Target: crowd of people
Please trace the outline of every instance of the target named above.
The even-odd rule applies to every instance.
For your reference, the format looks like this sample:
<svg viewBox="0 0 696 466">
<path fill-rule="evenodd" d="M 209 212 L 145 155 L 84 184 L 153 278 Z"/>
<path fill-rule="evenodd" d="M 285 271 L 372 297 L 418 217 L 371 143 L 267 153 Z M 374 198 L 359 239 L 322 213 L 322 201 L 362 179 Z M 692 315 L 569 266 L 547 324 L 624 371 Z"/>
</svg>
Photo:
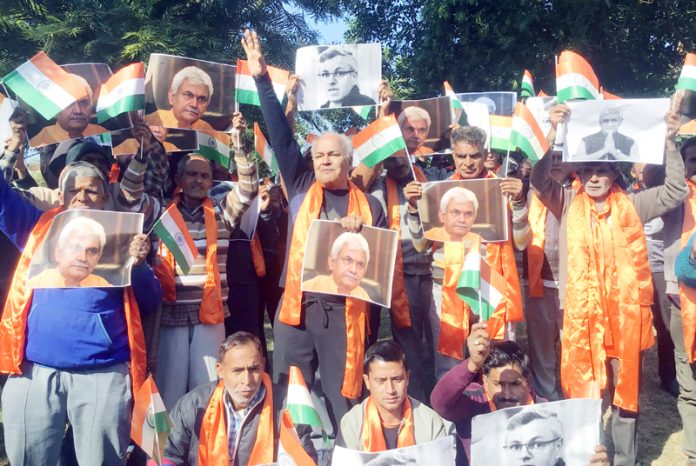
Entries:
<svg viewBox="0 0 696 466">
<path fill-rule="evenodd" d="M 676 143 L 681 118 L 674 110 L 666 115 L 664 166 L 632 166 L 633 181 L 626 183 L 622 165 L 604 162 L 565 163 L 552 148 L 532 169 L 522 159 L 514 166 L 486 148 L 486 133 L 478 127 L 456 126 L 450 131 L 451 154 L 433 156 L 424 144 L 431 122 L 427 111 L 405 110 L 398 119 L 411 158 L 396 155 L 373 167 L 353 163 L 351 138 L 333 131 L 322 134 L 308 147 L 300 147 L 293 128 L 299 77 L 291 76 L 283 106 L 276 96 L 256 33 L 246 30 L 242 42 L 280 174 L 276 181 L 259 179 L 244 115 L 236 111 L 232 124 L 233 162 L 228 170 L 197 153 L 169 152 L 145 122 L 135 123 L 131 135 L 142 147 L 135 155 L 114 157 L 108 148 L 78 139 L 66 149 L 48 145 L 40 151 L 45 185 L 40 188 L 24 164 L 26 113 L 20 108 L 9 118 L 12 131 L 0 160 L 1 289 L 6 298 L 0 326 L 0 372 L 8 375 L 1 392 L 5 448 L 11 465 L 52 465 L 71 457 L 80 465 L 125 464 L 129 445 L 133 397 L 149 373 L 153 375 L 172 422 L 162 463 L 176 465 L 268 464 L 278 457 L 278 413 L 287 395 L 290 367 L 297 366 L 324 415 L 329 444 L 373 452 L 421 444 L 452 434 L 458 438 L 457 465 L 469 465 L 472 417 L 499 409 L 567 398 L 605 397 L 610 401 L 612 450 L 590 444 L 587 464 L 635 465 L 642 356 L 658 340 L 661 387 L 676 396 L 684 432 L 683 451 L 689 465 L 696 465 L 696 217 L 696 138 Z M 144 228 L 127 246 L 133 264 L 130 286 L 122 288 L 86 285 L 86 273 L 62 288 L 46 288 L 27 282 L 30 262 L 57 214 L 73 208 L 143 213 Z M 316 219 L 337 221 L 348 234 L 369 226 L 393 230 L 399 234 L 390 308 L 384 311 L 355 292 L 342 296 L 300 291 L 309 225 Z M 438 212 L 444 225 L 451 218 L 453 232 L 442 243 L 425 238 L 418 206 L 425 182 L 499 178 L 511 231 L 508 241 L 482 244 L 481 256 L 505 281 L 505 294 L 489 319 L 481 319 L 456 293 L 457 281 L 470 246 L 470 229 L 481 201 L 463 187 L 444 196 Z M 557 419 L 531 416 L 508 424 L 506 453 L 525 464 L 563 464 Z M 176 205 L 199 254 L 186 272 L 165 245 L 149 232 L 163 211 Z M 211 83 L 184 73 L 168 93 L 175 115 L 186 115 L 188 127 L 196 128 L 213 92 Z M 322 434 L 302 423 L 295 425 L 305 451 L 316 460 Z M 257 196 L 261 207 L 254 237 L 246 237 L 239 222 Z M 569 107 L 561 104 L 550 109 L 551 131 L 545 136 L 553 149 L 557 126 L 568 119 Z M 76 250 L 76 262 L 100 255 L 105 243 L 97 232 L 92 248 Z M 548 439 L 526 440 L 523 427 L 532 422 L 548 427 Z M 388 115 L 392 94 L 385 81 L 380 88 L 379 115 Z M 526 321 L 528 354 L 515 341 L 517 323 Z M 389 315 L 390 336 L 380 335 L 380 315 Z M 264 328 L 266 318 L 272 324 L 272 358 Z M 91 102 L 79 102 L 79 111 L 89 115 Z M 345 244 L 362 242 L 347 234 Z M 333 80 L 345 77 L 333 69 Z M 331 260 L 339 261 L 340 245 Z"/>
</svg>

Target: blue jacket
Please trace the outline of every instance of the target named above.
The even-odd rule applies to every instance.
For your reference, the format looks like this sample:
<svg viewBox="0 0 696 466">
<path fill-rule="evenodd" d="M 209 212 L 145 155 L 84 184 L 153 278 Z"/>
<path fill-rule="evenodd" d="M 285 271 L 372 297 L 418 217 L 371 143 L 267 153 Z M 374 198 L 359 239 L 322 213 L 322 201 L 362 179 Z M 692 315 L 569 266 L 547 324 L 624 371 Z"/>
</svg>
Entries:
<svg viewBox="0 0 696 466">
<path fill-rule="evenodd" d="M 35 289 L 27 321 L 27 333 L 25 357 L 27 361 L 58 369 L 86 369 L 106 366 L 128 361 L 130 356 L 123 298 L 124 292 L 122 288 L 57 288 L 55 289 Z M 21 251 L 24 247 L 42 212 L 18 194 L 0 176 L 0 228 Z M 131 276 L 132 286 L 141 314 L 155 311 L 161 300 L 161 289 L 158 281 L 150 266 L 144 263 L 132 269 Z"/>
</svg>

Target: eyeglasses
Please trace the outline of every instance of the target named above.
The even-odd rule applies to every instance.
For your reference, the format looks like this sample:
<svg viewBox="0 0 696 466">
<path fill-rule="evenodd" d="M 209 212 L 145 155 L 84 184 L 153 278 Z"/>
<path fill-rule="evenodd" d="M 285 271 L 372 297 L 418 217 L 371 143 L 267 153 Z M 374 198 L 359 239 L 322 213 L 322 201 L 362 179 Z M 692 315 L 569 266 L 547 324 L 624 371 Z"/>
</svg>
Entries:
<svg viewBox="0 0 696 466">
<path fill-rule="evenodd" d="M 527 443 L 514 443 L 509 445 L 505 445 L 503 448 L 512 454 L 517 455 L 521 454 L 525 447 L 529 453 L 535 453 L 544 449 L 560 439 L 560 437 L 555 438 L 550 440 L 544 441 L 535 441 Z"/>
<path fill-rule="evenodd" d="M 322 79 L 327 79 L 331 78 L 336 79 L 342 78 L 350 74 L 355 72 L 355 70 L 349 70 L 345 71 L 341 70 L 337 70 L 333 72 L 324 71 L 318 74 L 317 76 Z"/>
<path fill-rule="evenodd" d="M 344 256 L 340 258 L 341 262 L 347 267 L 351 267 L 355 264 L 360 271 L 364 270 L 366 267 L 366 263 L 363 261 L 357 261 L 352 258 L 353 257 L 348 256 Z"/>
</svg>

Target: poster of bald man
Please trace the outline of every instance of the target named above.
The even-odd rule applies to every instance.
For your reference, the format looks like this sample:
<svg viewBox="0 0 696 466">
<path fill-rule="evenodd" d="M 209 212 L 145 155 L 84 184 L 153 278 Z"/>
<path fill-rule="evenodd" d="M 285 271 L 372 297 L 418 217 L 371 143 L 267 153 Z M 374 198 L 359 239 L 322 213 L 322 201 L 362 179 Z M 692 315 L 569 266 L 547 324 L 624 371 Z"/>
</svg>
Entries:
<svg viewBox="0 0 696 466">
<path fill-rule="evenodd" d="M 514 92 L 482 92 L 460 93 L 455 96 L 462 102 L 477 102 L 486 105 L 491 115 L 510 116 L 513 114 L 515 105 L 517 101 L 517 94 Z"/>
<path fill-rule="evenodd" d="M 443 153 L 450 148 L 449 134 L 453 119 L 451 103 L 448 96 L 418 100 L 391 101 L 389 111 L 394 113 L 407 146 L 408 153 L 413 156 L 432 155 L 438 153 Z"/>
<path fill-rule="evenodd" d="M 349 232 L 343 229 L 340 222 L 321 220 L 314 220 L 309 229 L 303 265 L 301 291 L 351 297 L 389 307 L 391 302 L 393 273 L 398 237 L 397 231 L 364 226 L 359 233 Z"/>
<path fill-rule="evenodd" d="M 456 453 L 455 439 L 452 435 L 435 440 L 407 447 L 398 448 L 380 452 L 364 452 L 336 446 L 333 452 L 331 466 L 418 466 L 423 465 L 454 466 Z"/>
<path fill-rule="evenodd" d="M 484 242 L 493 242 L 506 241 L 508 237 L 508 222 L 506 200 L 500 189 L 501 179 L 477 179 L 473 180 L 447 181 L 425 183 L 422 188 L 422 196 L 417 204 L 425 238 L 436 242 L 464 242 L 479 239 Z"/>
<path fill-rule="evenodd" d="M 374 44 L 345 44 L 302 47 L 297 49 L 295 71 L 301 78 L 298 96 L 298 110 L 317 110 L 358 106 L 376 106 L 379 99 L 379 87 L 381 80 L 381 45 Z"/>
<path fill-rule="evenodd" d="M 473 417 L 472 423 L 471 466 L 499 465 L 504 466 L 534 465 L 539 466 L 585 466 L 589 464 L 595 447 L 600 444 L 601 414 L 601 399 L 570 399 L 566 400 L 507 408 Z"/>
<path fill-rule="evenodd" d="M 20 99 L 19 104 L 30 113 L 29 122 L 26 129 L 30 147 L 39 147 L 79 138 L 100 134 L 132 127 L 129 115 L 125 113 L 98 125 L 95 110 L 101 86 L 113 74 L 109 66 L 103 63 L 82 63 L 61 65 L 63 69 L 69 73 L 84 86 L 87 95 L 71 104 L 60 112 L 54 118 L 47 120 Z"/>
<path fill-rule="evenodd" d="M 217 131 L 225 131 L 230 128 L 234 111 L 235 66 L 163 54 L 151 54 L 145 77 L 145 122 L 149 125 L 192 130 Z"/>
<path fill-rule="evenodd" d="M 664 141 L 667 129 L 664 118 L 669 108 L 669 99 L 664 98 L 656 99 L 635 99 L 572 101 L 566 102 L 570 109 L 570 115 L 566 125 L 565 142 L 563 146 L 563 160 L 569 162 L 585 161 L 602 162 L 614 162 L 621 161 L 635 163 L 662 164 L 664 156 Z"/>
<path fill-rule="evenodd" d="M 81 209 L 71 209 L 60 213 L 56 216 L 31 262 L 28 277 L 28 286 L 32 288 L 115 287 L 129 286 L 131 282 L 132 259 L 129 251 L 133 236 L 142 232 L 144 214 Z"/>
</svg>

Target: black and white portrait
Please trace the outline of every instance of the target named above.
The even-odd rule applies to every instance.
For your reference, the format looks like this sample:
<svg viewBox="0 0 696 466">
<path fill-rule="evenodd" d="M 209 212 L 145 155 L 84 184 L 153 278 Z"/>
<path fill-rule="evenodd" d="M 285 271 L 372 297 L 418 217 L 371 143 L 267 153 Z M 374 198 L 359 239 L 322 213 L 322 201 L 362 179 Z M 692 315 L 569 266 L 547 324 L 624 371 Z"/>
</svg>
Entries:
<svg viewBox="0 0 696 466">
<path fill-rule="evenodd" d="M 295 71 L 301 78 L 300 88 L 298 92 L 298 110 L 316 110 L 334 108 L 377 105 L 381 78 L 381 44 L 344 44 L 342 45 L 304 47 L 297 50 Z"/>
<path fill-rule="evenodd" d="M 364 452 L 348 449 L 338 446 L 334 448 L 331 465 L 336 466 L 419 466 L 423 465 L 454 466 L 456 453 L 455 440 L 453 436 L 449 436 L 432 441 L 408 447 L 394 449 L 381 452 Z"/>
<path fill-rule="evenodd" d="M 456 94 L 457 98 L 462 102 L 476 102 L 484 104 L 487 106 L 490 114 L 505 116 L 510 116 L 513 114 L 515 105 L 517 101 L 517 94 L 514 92 L 474 92 L 470 93 L 464 93 Z"/>
</svg>

